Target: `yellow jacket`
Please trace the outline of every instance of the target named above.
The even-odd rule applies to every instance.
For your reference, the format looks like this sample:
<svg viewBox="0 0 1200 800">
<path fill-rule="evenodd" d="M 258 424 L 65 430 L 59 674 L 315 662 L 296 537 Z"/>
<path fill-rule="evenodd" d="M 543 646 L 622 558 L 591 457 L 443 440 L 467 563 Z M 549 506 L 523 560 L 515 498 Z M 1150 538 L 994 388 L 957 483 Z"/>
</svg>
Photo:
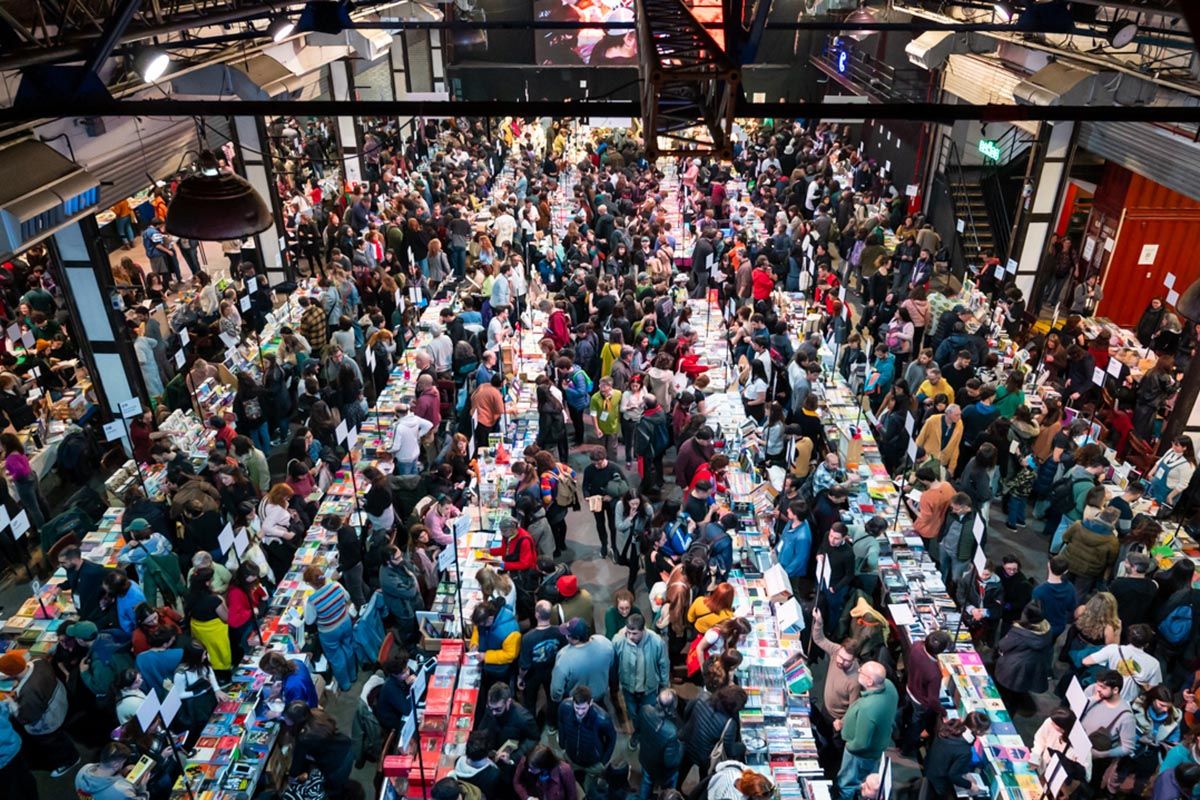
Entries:
<svg viewBox="0 0 1200 800">
<path fill-rule="evenodd" d="M 945 448 L 942 447 L 942 423 L 944 414 L 937 414 L 929 417 L 922 427 L 915 441 L 916 445 L 925 451 L 928 456 L 935 458 L 950 472 L 954 471 L 957 463 L 963 430 L 961 418 L 955 425 L 950 438 Z"/>
</svg>

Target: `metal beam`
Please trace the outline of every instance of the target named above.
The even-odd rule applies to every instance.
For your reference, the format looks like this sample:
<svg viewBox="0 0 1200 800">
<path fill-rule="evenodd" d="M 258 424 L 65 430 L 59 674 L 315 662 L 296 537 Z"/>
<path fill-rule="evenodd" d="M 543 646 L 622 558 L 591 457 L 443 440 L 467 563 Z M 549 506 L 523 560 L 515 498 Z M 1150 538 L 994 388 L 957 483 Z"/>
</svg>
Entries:
<svg viewBox="0 0 1200 800">
<path fill-rule="evenodd" d="M 897 119 L 949 123 L 962 120 L 997 122 L 1016 120 L 1043 121 L 1123 121 L 1169 123 L 1200 123 L 1200 106 L 1029 106 L 988 104 L 892 103 L 870 104 L 819 101 L 813 102 L 764 103 L 739 102 L 732 111 L 739 118 L 837 118 L 887 120 Z M 221 100 L 120 100 L 89 102 L 47 102 L 18 109 L 0 109 L 0 123 L 22 122 L 31 119 L 89 116 L 168 116 L 289 115 L 337 116 L 347 113 L 347 104 L 324 100 L 300 101 L 242 101 L 225 98 Z M 359 116 L 453 116 L 476 117 L 505 115 L 574 117 L 579 116 L 628 117 L 642 114 L 639 101 L 527 101 L 514 99 L 487 101 L 357 101 L 352 111 Z"/>
<path fill-rule="evenodd" d="M 105 26 L 101 38 L 96 44 L 93 51 L 89 56 L 84 69 L 85 74 L 98 74 L 99 70 L 112 53 L 118 42 L 132 21 L 140 6 L 140 0 L 123 0 L 113 16 Z"/>
</svg>

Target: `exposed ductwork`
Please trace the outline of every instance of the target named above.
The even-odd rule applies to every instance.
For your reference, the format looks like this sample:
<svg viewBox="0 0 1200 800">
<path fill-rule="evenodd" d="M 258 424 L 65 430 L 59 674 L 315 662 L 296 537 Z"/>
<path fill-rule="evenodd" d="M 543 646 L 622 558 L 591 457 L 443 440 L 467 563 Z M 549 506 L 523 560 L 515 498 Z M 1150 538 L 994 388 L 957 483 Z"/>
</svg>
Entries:
<svg viewBox="0 0 1200 800">
<path fill-rule="evenodd" d="M 1014 100 L 1017 104 L 1050 106 L 1061 105 L 1109 105 L 1113 103 L 1117 76 L 1113 73 L 1105 73 L 1057 62 L 1051 62 L 1044 67 L 1020 82 L 1013 89 Z"/>
<path fill-rule="evenodd" d="M 92 212 L 99 201 L 99 182 L 93 176 L 46 144 L 27 138 L 0 150 L 0 173 L 6 176 L 0 190 L 0 254 L 14 254 L 49 236 L 76 218 Z"/>
<path fill-rule="evenodd" d="M 906 47 L 906 53 L 910 62 L 919 67 L 929 70 L 940 69 L 953 54 L 985 54 L 997 50 L 998 43 L 995 38 L 975 32 L 958 33 L 941 31 L 928 31 L 913 39 Z"/>
</svg>

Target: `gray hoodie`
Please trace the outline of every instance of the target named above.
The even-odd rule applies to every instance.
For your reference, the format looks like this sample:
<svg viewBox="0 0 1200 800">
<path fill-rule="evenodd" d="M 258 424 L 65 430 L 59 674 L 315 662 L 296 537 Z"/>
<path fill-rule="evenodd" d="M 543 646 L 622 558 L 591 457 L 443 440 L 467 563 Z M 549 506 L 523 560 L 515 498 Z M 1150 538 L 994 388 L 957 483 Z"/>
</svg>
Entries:
<svg viewBox="0 0 1200 800">
<path fill-rule="evenodd" d="M 82 800 L 130 800 L 145 796 L 143 792 L 122 776 L 101 774 L 97 771 L 102 767 L 97 763 L 84 765 L 77 774 L 75 782 L 76 791 Z"/>
</svg>

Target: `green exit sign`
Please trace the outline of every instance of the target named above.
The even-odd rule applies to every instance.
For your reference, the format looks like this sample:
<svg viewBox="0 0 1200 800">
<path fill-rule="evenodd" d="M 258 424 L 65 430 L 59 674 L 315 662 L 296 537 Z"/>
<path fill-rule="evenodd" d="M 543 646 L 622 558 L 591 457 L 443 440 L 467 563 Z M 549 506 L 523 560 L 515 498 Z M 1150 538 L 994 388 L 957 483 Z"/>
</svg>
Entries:
<svg viewBox="0 0 1200 800">
<path fill-rule="evenodd" d="M 997 162 L 1001 160 L 1001 148 L 997 140 L 983 139 L 979 141 L 978 148 L 984 159 Z"/>
</svg>

